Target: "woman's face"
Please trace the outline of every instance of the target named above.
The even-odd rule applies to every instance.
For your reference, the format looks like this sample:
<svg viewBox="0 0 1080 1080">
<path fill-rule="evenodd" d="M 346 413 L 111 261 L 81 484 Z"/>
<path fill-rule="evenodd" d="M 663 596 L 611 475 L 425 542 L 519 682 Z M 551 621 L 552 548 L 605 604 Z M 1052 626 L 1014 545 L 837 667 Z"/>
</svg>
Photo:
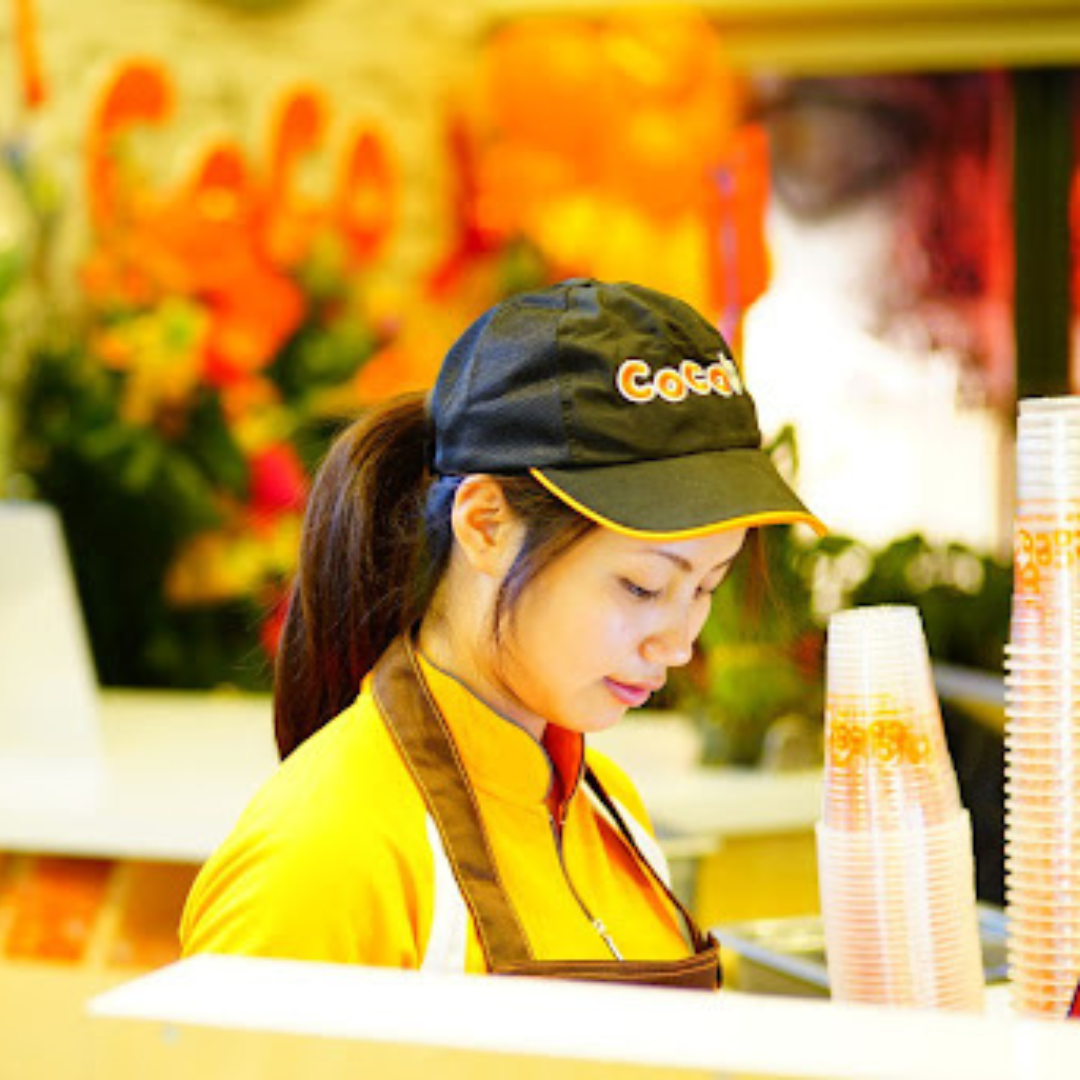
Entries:
<svg viewBox="0 0 1080 1080">
<path fill-rule="evenodd" d="M 712 596 L 744 542 L 747 530 L 739 529 L 693 539 L 670 541 L 640 540 L 597 527 L 526 586 L 515 607 L 505 615 L 501 647 L 491 643 L 487 667 L 495 673 L 499 699 L 491 703 L 539 738 L 547 721 L 580 733 L 602 730 L 618 722 L 630 708 L 639 707 L 664 684 L 670 669 L 686 664 L 710 610 Z"/>
</svg>

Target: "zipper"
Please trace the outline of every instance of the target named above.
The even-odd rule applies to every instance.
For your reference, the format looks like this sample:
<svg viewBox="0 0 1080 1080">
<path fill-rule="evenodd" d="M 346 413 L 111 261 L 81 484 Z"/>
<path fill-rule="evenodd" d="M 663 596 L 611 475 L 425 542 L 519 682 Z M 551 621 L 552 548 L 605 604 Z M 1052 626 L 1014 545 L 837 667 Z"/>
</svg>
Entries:
<svg viewBox="0 0 1080 1080">
<path fill-rule="evenodd" d="M 624 958 L 617 947 L 601 920 L 593 918 L 592 924 L 613 955 L 616 960 L 622 961 Z"/>
<path fill-rule="evenodd" d="M 549 820 L 559 863 L 568 886 L 577 903 L 589 922 L 616 960 L 621 961 L 625 959 L 616 945 L 603 922 L 599 919 L 593 916 L 581 898 L 568 873 L 563 856 L 562 841 L 560 828 L 553 814 L 549 813 Z"/>
</svg>

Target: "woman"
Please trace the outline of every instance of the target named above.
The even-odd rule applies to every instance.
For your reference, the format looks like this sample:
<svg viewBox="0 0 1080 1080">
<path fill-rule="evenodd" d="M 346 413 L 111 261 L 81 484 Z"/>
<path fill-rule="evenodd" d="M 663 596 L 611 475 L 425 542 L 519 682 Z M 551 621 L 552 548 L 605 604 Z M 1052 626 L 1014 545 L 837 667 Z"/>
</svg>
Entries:
<svg viewBox="0 0 1080 1080">
<path fill-rule="evenodd" d="M 499 304 L 470 327 L 448 354 L 430 398 L 404 397 L 348 428 L 332 449 L 314 485 L 276 673 L 274 723 L 283 763 L 200 874 L 187 903 L 181 930 L 185 954 L 207 951 L 421 968 L 715 987 L 720 979 L 716 942 L 698 929 L 667 887 L 664 866 L 637 793 L 616 766 L 584 746 L 584 735 L 611 726 L 661 687 L 669 670 L 687 662 L 717 589 L 752 528 L 800 520 L 822 530 L 762 453 L 753 403 L 718 331 L 684 303 L 640 286 L 573 280 Z"/>
</svg>

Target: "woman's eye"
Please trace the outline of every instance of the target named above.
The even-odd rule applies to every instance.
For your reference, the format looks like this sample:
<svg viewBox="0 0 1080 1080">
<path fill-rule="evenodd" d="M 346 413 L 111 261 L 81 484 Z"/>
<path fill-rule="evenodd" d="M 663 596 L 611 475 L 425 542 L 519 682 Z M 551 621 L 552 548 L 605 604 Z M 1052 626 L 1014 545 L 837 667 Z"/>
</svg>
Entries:
<svg viewBox="0 0 1080 1080">
<path fill-rule="evenodd" d="M 658 598 L 660 594 L 660 590 L 651 590 L 637 584 L 629 579 L 622 578 L 621 583 L 624 589 L 637 599 L 646 600 L 652 600 Z"/>
</svg>

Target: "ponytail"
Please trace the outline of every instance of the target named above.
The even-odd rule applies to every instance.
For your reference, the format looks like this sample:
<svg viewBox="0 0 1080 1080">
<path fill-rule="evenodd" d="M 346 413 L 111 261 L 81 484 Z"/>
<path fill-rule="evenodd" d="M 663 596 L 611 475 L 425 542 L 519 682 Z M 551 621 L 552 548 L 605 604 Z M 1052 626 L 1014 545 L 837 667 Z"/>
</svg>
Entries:
<svg viewBox="0 0 1080 1080">
<path fill-rule="evenodd" d="M 354 700 L 362 680 L 391 641 L 421 617 L 449 555 L 448 514 L 440 514 L 446 527 L 425 538 L 424 519 L 430 479 L 427 467 L 427 422 L 423 395 L 415 392 L 381 405 L 345 429 L 333 444 L 315 480 L 305 516 L 298 571 L 291 592 L 275 668 L 275 736 L 282 759 Z"/>
<path fill-rule="evenodd" d="M 423 617 L 448 564 L 453 544 L 452 507 L 462 476 L 432 476 L 428 468 L 428 422 L 423 394 L 415 392 L 379 406 L 345 429 L 334 442 L 315 480 L 305 516 L 297 576 L 292 587 L 275 667 L 275 736 L 282 759 L 353 702 L 366 675 L 394 638 L 408 631 Z M 504 496 L 524 527 L 523 542 L 500 588 L 495 610 L 494 641 L 501 642 L 501 626 L 526 588 L 547 567 L 596 526 L 550 494 L 528 475 L 498 477 Z"/>
</svg>

